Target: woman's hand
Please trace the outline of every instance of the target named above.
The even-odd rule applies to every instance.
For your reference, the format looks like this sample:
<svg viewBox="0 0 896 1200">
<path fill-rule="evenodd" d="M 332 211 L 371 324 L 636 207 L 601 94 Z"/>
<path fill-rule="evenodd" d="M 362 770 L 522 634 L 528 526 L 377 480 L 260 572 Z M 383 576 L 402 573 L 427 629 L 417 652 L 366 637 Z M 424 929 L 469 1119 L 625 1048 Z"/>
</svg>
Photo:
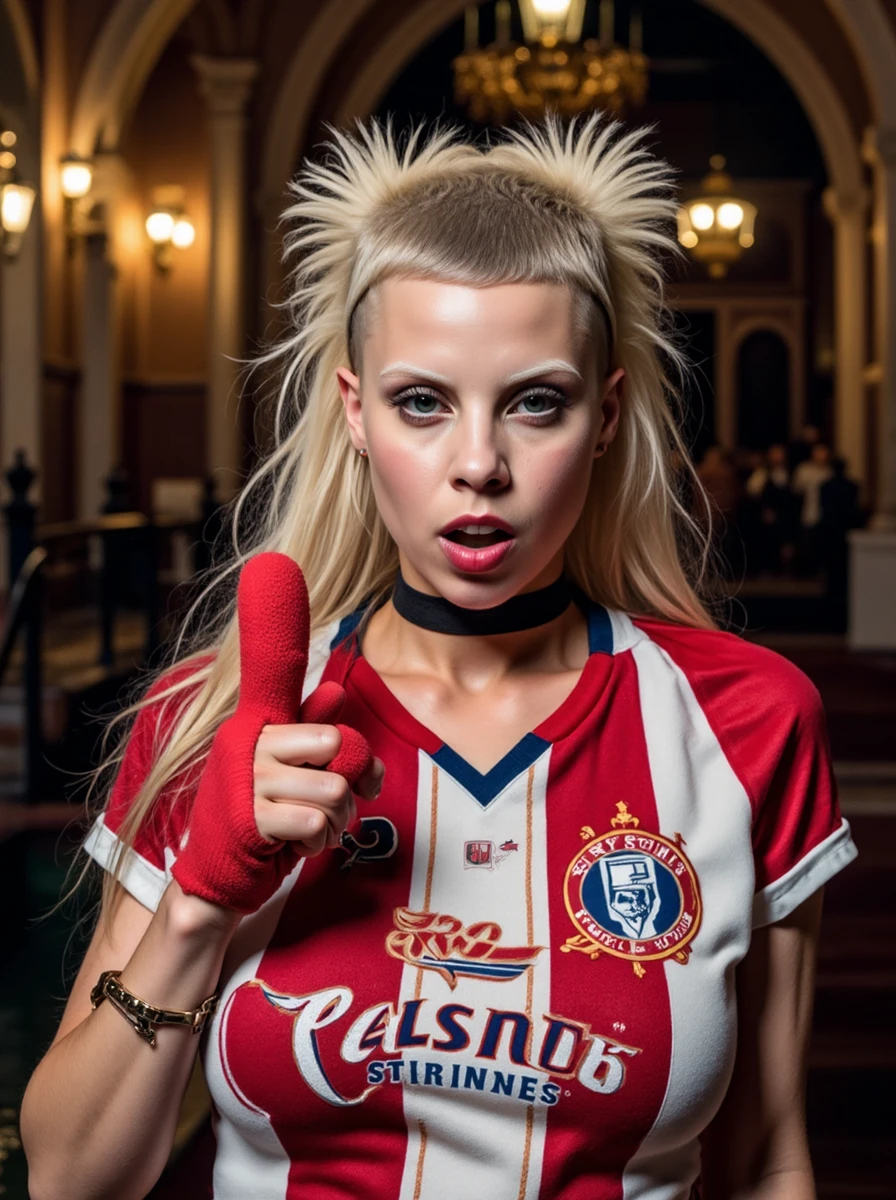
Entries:
<svg viewBox="0 0 896 1200">
<path fill-rule="evenodd" d="M 333 724 L 344 702 L 344 692 L 336 683 L 324 683 L 301 704 L 308 653 L 310 620 L 306 585 L 298 565 L 285 555 L 269 553 L 256 556 L 243 567 L 238 592 L 240 647 L 240 690 L 236 712 L 221 725 L 214 739 L 190 813 L 187 839 L 172 867 L 172 875 L 184 893 L 241 913 L 253 912 L 269 899 L 300 857 L 319 853 L 326 845 L 335 845 L 354 812 L 352 785 L 367 797 L 377 794 L 383 773 L 382 763 L 374 761 L 365 739 L 349 726 Z"/>
<path fill-rule="evenodd" d="M 293 842 L 299 857 L 311 857 L 338 845 L 341 834 L 356 817 L 353 791 L 346 778 L 332 771 L 318 769 L 338 758 L 342 745 L 342 734 L 337 726 L 329 724 L 265 725 L 256 745 L 254 764 L 255 817 L 258 830 L 265 839 Z M 375 799 L 381 788 L 385 768 L 379 759 L 373 759 L 371 765 L 354 785 L 354 790 L 366 799 Z"/>
</svg>

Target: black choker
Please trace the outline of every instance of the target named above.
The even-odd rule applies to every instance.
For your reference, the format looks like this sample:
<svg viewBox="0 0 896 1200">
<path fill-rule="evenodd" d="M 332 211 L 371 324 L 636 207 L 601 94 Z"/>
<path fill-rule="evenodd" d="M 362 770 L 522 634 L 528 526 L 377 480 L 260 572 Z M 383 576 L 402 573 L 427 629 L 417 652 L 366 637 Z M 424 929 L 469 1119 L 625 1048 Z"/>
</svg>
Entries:
<svg viewBox="0 0 896 1200">
<path fill-rule="evenodd" d="M 573 591 L 569 579 L 563 575 L 546 587 L 513 597 L 501 604 L 485 610 L 468 609 L 454 604 L 442 597 L 429 595 L 410 587 L 399 570 L 391 599 L 397 612 L 406 620 L 418 626 L 439 633 L 474 636 L 519 632 L 549 623 L 565 612 L 573 598 Z"/>
</svg>

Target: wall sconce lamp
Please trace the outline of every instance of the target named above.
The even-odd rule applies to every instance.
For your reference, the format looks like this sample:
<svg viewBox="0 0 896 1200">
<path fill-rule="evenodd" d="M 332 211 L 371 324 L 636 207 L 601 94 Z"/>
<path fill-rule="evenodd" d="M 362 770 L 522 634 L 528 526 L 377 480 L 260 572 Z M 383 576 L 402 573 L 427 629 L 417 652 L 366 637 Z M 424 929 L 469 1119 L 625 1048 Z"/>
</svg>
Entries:
<svg viewBox="0 0 896 1200">
<path fill-rule="evenodd" d="M 64 198 L 64 222 L 68 253 L 73 255 L 76 240 L 79 236 L 83 236 L 90 232 L 90 216 L 92 201 L 87 199 L 93 185 L 94 169 L 92 160 L 70 152 L 60 160 L 60 189 Z"/>
<path fill-rule="evenodd" d="M 173 249 L 187 249 L 195 242 L 195 227 L 183 210 L 184 188 L 177 186 L 154 189 L 152 198 L 153 208 L 145 222 L 146 231 L 152 245 L 153 262 L 159 273 L 166 274 L 171 270 Z"/>
<path fill-rule="evenodd" d="M 35 187 L 19 178 L 16 169 L 17 157 L 14 148 L 17 142 L 17 135 L 11 129 L 0 129 L 0 238 L 3 258 L 10 261 L 16 257 L 20 249 L 23 237 L 29 225 L 36 196 Z"/>
</svg>

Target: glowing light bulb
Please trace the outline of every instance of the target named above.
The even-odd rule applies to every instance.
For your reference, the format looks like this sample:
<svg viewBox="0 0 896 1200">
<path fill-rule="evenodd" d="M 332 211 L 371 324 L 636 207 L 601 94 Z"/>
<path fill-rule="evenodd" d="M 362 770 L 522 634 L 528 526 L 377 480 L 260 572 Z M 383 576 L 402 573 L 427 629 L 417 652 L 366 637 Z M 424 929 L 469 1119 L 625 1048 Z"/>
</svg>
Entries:
<svg viewBox="0 0 896 1200">
<path fill-rule="evenodd" d="M 728 230 L 733 230 L 738 228 L 744 220 L 744 211 L 740 204 L 732 202 L 728 202 L 721 205 L 718 211 L 718 222 L 721 227 Z"/>
<path fill-rule="evenodd" d="M 145 224 L 146 231 L 151 241 L 158 246 L 171 240 L 175 224 L 175 217 L 169 212 L 160 210 L 152 213 L 147 217 Z"/>
<path fill-rule="evenodd" d="M 189 248 L 194 242 L 196 234 L 195 228 L 190 220 L 184 217 L 180 217 L 174 224 L 171 234 L 171 241 L 174 246 L 181 249 Z"/>
<path fill-rule="evenodd" d="M 710 229 L 715 221 L 715 214 L 713 209 L 709 204 L 701 203 L 693 206 L 690 211 L 690 216 L 691 222 L 695 229 L 702 231 Z"/>
<path fill-rule="evenodd" d="M 65 158 L 61 161 L 60 186 L 64 196 L 70 199 L 78 199 L 86 195 L 91 189 L 93 177 L 93 168 L 89 162 L 72 155 Z"/>
<path fill-rule="evenodd" d="M 22 234 L 27 230 L 35 198 L 35 189 L 29 185 L 18 183 L 8 183 L 0 189 L 0 223 L 5 231 L 12 234 Z"/>
<path fill-rule="evenodd" d="M 564 18 L 570 6 L 571 0 L 533 0 L 533 7 L 535 11 L 540 17 L 547 18 Z"/>
</svg>

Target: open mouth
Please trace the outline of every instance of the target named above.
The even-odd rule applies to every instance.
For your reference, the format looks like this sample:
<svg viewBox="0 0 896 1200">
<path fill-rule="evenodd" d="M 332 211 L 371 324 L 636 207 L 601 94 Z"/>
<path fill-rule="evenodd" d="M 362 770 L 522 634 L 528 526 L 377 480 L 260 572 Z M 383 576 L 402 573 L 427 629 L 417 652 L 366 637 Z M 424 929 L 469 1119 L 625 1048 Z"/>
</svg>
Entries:
<svg viewBox="0 0 896 1200">
<path fill-rule="evenodd" d="M 470 532 L 468 527 L 463 529 L 458 529 L 442 536 L 459 545 L 469 548 L 476 549 L 494 545 L 511 540 L 511 535 L 501 530 L 482 527 L 476 532 Z"/>
</svg>

